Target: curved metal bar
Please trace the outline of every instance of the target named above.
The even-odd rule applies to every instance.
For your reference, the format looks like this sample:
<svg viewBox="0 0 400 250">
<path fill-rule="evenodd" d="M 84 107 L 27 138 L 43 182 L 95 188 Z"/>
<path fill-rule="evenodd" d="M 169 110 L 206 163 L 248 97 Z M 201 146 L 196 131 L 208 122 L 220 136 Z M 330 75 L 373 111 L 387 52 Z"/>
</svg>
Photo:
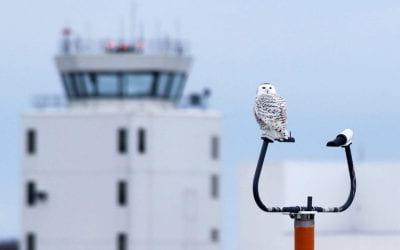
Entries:
<svg viewBox="0 0 400 250">
<path fill-rule="evenodd" d="M 268 148 L 268 144 L 274 142 L 266 138 L 262 138 L 263 142 L 258 161 L 253 181 L 253 196 L 256 203 L 260 209 L 266 212 L 282 212 L 282 209 L 278 207 L 267 207 L 262 201 L 259 194 L 259 187 L 258 189 L 259 184 L 259 180 L 261 173 L 266 153 Z"/>
<path fill-rule="evenodd" d="M 353 201 L 355 196 L 356 190 L 356 179 L 354 167 L 352 157 L 350 146 L 351 145 L 346 145 L 348 146 L 344 146 L 348 168 L 350 180 L 350 190 L 349 195 L 345 203 L 341 206 L 340 207 L 326 208 L 321 212 L 342 212 L 349 208 Z"/>
<path fill-rule="evenodd" d="M 350 191 L 348 198 L 342 206 L 338 207 L 325 208 L 316 206 L 306 206 L 280 207 L 267 207 L 263 202 L 259 194 L 259 181 L 262 170 L 265 157 L 268 148 L 268 144 L 274 142 L 266 138 L 262 138 L 263 142 L 258 161 L 255 173 L 253 180 L 253 196 L 256 203 L 258 207 L 262 210 L 266 212 L 274 212 L 297 213 L 304 211 L 327 212 L 342 212 L 349 208 L 353 201 L 355 196 L 356 190 L 356 178 L 353 163 L 351 152 L 350 145 L 344 146 L 345 150 L 348 167 L 350 179 L 351 184 Z"/>
</svg>

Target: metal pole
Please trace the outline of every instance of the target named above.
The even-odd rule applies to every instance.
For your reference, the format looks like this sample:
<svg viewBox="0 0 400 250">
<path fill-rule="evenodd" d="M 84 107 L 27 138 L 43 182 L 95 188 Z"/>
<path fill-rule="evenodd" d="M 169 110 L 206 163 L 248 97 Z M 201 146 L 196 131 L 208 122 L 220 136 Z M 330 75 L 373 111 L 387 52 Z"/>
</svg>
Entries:
<svg viewBox="0 0 400 250">
<path fill-rule="evenodd" d="M 295 250 L 314 250 L 314 214 L 302 214 L 298 213 L 300 214 L 295 214 L 293 215 L 294 221 L 294 246 Z"/>
</svg>

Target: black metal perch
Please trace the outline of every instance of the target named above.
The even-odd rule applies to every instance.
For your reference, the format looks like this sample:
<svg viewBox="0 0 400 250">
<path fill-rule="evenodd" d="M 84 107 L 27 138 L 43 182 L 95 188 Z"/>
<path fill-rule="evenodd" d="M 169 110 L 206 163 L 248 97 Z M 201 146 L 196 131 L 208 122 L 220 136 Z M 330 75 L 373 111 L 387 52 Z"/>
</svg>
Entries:
<svg viewBox="0 0 400 250">
<path fill-rule="evenodd" d="M 265 157 L 268 147 L 269 143 L 272 143 L 273 141 L 267 138 L 262 138 L 263 142 L 258 161 L 253 181 L 253 195 L 256 203 L 260 209 L 266 212 L 276 213 L 285 213 L 296 214 L 304 211 L 321 213 L 324 212 L 340 212 L 344 211 L 349 208 L 353 201 L 355 196 L 356 190 L 356 179 L 350 147 L 353 131 L 346 129 L 336 137 L 336 139 L 329 142 L 327 144 L 328 147 L 343 147 L 345 150 L 350 180 L 350 191 L 347 199 L 345 203 L 338 207 L 332 207 L 326 208 L 312 205 L 312 197 L 307 197 L 307 206 L 274 207 L 269 207 L 264 204 L 260 197 L 259 192 L 259 180 L 262 170 Z M 288 140 L 284 142 L 294 142 L 294 137 Z"/>
</svg>

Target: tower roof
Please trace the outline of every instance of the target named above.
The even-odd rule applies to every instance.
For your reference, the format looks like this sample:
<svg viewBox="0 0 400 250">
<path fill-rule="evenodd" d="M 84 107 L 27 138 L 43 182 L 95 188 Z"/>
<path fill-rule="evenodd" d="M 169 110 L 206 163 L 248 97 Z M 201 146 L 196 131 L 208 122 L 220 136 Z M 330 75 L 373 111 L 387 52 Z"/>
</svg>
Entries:
<svg viewBox="0 0 400 250">
<path fill-rule="evenodd" d="M 111 53 L 89 54 L 82 53 L 70 54 L 63 54 L 56 57 L 56 64 L 61 75 L 68 100 L 73 102 L 87 100 L 123 99 L 125 100 L 146 99 L 150 100 L 165 101 L 175 103 L 180 100 L 188 73 L 191 67 L 192 59 L 187 56 L 172 54 L 142 54 L 131 52 L 125 52 L 121 53 Z"/>
<path fill-rule="evenodd" d="M 105 53 L 103 54 L 69 54 L 57 56 L 56 61 L 58 69 L 61 73 L 76 72 L 138 72 L 143 71 L 170 72 L 188 73 L 191 67 L 192 59 L 187 56 L 165 55 L 150 55 L 131 53 Z"/>
</svg>

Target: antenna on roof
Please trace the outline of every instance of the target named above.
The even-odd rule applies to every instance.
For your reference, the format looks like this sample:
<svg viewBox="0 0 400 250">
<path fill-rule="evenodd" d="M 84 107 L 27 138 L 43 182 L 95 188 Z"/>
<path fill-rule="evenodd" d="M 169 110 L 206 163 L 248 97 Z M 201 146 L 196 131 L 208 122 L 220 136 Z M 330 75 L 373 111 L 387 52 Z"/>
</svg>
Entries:
<svg viewBox="0 0 400 250">
<path fill-rule="evenodd" d="M 177 40 L 180 40 L 181 38 L 181 22 L 179 18 L 176 18 L 175 23 L 175 36 Z"/>
<path fill-rule="evenodd" d="M 140 22 L 139 27 L 139 37 L 143 39 L 144 39 L 145 35 L 145 26 L 143 22 Z"/>
<path fill-rule="evenodd" d="M 160 20 L 158 19 L 157 19 L 154 24 L 154 30 L 155 34 L 154 35 L 154 39 L 161 39 L 162 37 L 162 25 Z"/>
<path fill-rule="evenodd" d="M 120 27 L 119 43 L 123 43 L 125 39 L 125 25 L 124 18 L 122 15 L 120 18 L 120 25 L 119 29 Z"/>
<path fill-rule="evenodd" d="M 61 43 L 62 49 L 61 47 L 62 53 L 66 54 L 70 54 L 71 52 L 71 35 L 72 31 L 71 28 L 67 27 L 64 27 L 62 31 L 62 45 Z"/>
<path fill-rule="evenodd" d="M 129 30 L 129 34 L 128 34 L 133 43 L 134 43 L 136 39 L 135 35 L 136 36 L 135 32 L 136 30 L 136 13 L 137 5 L 135 1 L 133 1 L 131 2 L 130 11 L 130 21 Z"/>
<path fill-rule="evenodd" d="M 84 38 L 83 45 L 82 45 L 84 50 L 88 50 L 91 49 L 93 37 L 92 36 L 92 30 L 91 23 L 88 21 L 87 20 L 84 24 L 84 32 L 85 36 Z"/>
<path fill-rule="evenodd" d="M 181 39 L 182 41 L 181 34 L 181 23 L 179 18 L 178 17 L 175 21 L 175 37 L 176 35 L 174 42 L 174 51 L 175 51 L 177 55 L 183 55 L 184 51 L 183 45 Z"/>
<path fill-rule="evenodd" d="M 144 36 L 145 36 L 144 24 L 142 23 L 140 23 L 139 28 L 139 33 L 138 38 L 135 43 L 135 47 L 138 53 L 143 53 L 145 45 L 145 40 Z"/>
</svg>

